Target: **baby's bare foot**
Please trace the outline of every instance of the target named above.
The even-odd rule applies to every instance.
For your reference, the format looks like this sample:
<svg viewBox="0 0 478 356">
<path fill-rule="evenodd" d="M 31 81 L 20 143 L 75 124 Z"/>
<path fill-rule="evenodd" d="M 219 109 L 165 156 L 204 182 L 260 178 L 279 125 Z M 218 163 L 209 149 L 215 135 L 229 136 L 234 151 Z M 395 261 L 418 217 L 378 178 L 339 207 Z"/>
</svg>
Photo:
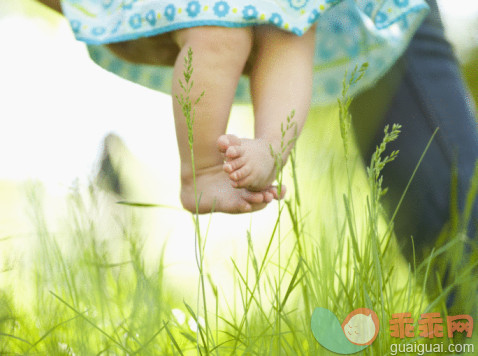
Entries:
<svg viewBox="0 0 478 356">
<path fill-rule="evenodd" d="M 245 188 L 251 191 L 265 191 L 272 195 L 275 199 L 279 199 L 279 195 L 277 187 L 270 186 L 275 178 L 275 163 L 270 151 L 270 146 L 266 141 L 259 139 L 240 139 L 233 135 L 224 135 L 219 138 L 217 143 L 219 151 L 223 153 L 226 161 L 223 167 L 224 171 L 228 174 L 232 182 L 233 187 L 238 188 Z M 284 196 L 285 190 L 282 186 L 280 199 Z"/>
<path fill-rule="evenodd" d="M 222 153 L 225 159 L 226 163 L 233 160 L 235 160 L 226 156 L 226 152 L 230 146 L 240 146 L 242 142 L 237 136 L 229 134 L 223 135 L 218 138 L 217 143 L 218 150 Z M 280 198 L 279 197 L 278 187 L 271 185 L 267 185 L 262 191 L 264 197 L 264 201 L 267 203 L 271 202 L 274 199 L 278 200 L 283 198 L 285 194 L 285 186 L 283 186 L 281 191 Z M 236 188 L 236 182 L 231 179 L 231 183 Z M 229 175 L 230 172 L 225 171 Z M 227 167 L 224 164 L 223 168 Z"/>
<path fill-rule="evenodd" d="M 228 175 L 224 173 L 223 168 L 220 165 L 200 170 L 196 174 L 196 180 L 197 194 L 199 201 L 199 213 L 221 212 L 228 213 L 245 213 L 259 210 L 264 208 L 272 199 L 272 192 L 266 199 L 266 195 L 262 192 L 252 192 L 245 189 L 236 189 L 232 187 Z M 195 213 L 196 209 L 195 196 L 193 182 L 192 178 L 182 179 L 181 196 L 181 200 L 183 207 L 191 212 Z"/>
<path fill-rule="evenodd" d="M 240 140 L 237 136 L 230 134 L 227 134 L 220 136 L 217 141 L 217 147 L 220 152 L 224 155 L 225 155 L 227 150 L 230 146 L 241 145 L 241 138 Z"/>
</svg>

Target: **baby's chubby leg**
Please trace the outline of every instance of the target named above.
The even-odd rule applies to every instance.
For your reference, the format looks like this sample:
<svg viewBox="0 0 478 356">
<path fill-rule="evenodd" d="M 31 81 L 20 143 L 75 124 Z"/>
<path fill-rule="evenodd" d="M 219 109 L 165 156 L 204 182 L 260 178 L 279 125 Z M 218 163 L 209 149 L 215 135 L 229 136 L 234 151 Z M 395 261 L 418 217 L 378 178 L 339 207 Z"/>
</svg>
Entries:
<svg viewBox="0 0 478 356">
<path fill-rule="evenodd" d="M 255 140 L 242 139 L 238 141 L 226 136 L 220 138 L 227 160 L 223 167 L 233 181 L 233 186 L 239 188 L 246 188 L 250 190 L 261 190 L 270 185 L 275 177 L 275 164 L 270 152 L 270 144 L 275 152 L 280 152 L 282 141 L 286 143 L 301 131 L 309 111 L 312 92 L 313 64 L 315 41 L 315 26 L 300 37 L 271 26 L 261 26 L 254 29 L 255 41 L 253 67 L 250 78 L 255 120 Z M 294 120 L 297 130 L 290 129 L 283 139 L 281 131 L 281 122 L 284 122 L 293 109 L 295 113 Z M 286 163 L 291 146 L 282 155 L 283 162 Z"/>
<path fill-rule="evenodd" d="M 184 94 L 177 80 L 183 80 L 184 60 L 190 47 L 193 51 L 193 70 L 192 78 L 194 85 L 189 95 L 193 103 L 205 91 L 204 97 L 195 106 L 195 120 L 193 129 L 194 139 L 194 150 L 197 196 L 200 197 L 199 212 L 204 214 L 213 211 L 240 213 L 262 209 L 271 199 L 270 193 L 250 192 L 245 189 L 235 189 L 231 186 L 229 177 L 222 169 L 224 157 L 216 145 L 217 138 L 225 133 L 227 124 L 237 85 L 252 47 L 252 28 L 245 28 L 195 27 L 174 32 L 174 38 L 180 49 L 174 68 L 173 86 L 172 91 L 176 131 L 181 161 L 181 200 L 184 207 L 192 212 L 196 211 L 192 165 L 188 139 L 186 120 L 175 96 Z"/>
</svg>

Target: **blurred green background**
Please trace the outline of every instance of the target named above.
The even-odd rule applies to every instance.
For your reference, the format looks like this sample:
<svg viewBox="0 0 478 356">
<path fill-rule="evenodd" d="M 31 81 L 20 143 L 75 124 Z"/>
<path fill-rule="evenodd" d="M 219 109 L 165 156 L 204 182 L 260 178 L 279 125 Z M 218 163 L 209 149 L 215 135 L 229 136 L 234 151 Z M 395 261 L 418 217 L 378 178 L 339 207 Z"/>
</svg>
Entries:
<svg viewBox="0 0 478 356">
<path fill-rule="evenodd" d="M 11 333 L 36 340 L 52 326 L 48 316 L 38 321 L 33 317 L 50 313 L 60 319 L 65 312 L 46 290 L 55 288 L 56 278 L 77 283 L 84 299 L 77 301 L 79 306 L 102 305 L 90 315 L 108 320 L 108 315 L 94 315 L 113 308 L 111 321 L 122 318 L 123 307 L 134 292 L 131 302 L 146 303 L 134 322 L 145 317 L 161 296 L 167 306 L 161 317 L 184 300 L 195 307 L 198 275 L 194 243 L 194 227 L 189 214 L 179 209 L 150 209 L 136 210 L 116 204 L 117 198 L 100 193 L 90 196 L 87 184 L 95 178 L 105 136 L 114 133 L 110 141 L 116 165 L 127 185 L 128 197 L 134 201 L 162 204 L 179 208 L 179 167 L 170 97 L 129 83 L 106 72 L 91 63 L 83 44 L 75 41 L 66 21 L 31 0 L 0 0 L 0 41 L 2 50 L 0 68 L 0 288 L 8 292 L 1 296 L 0 321 L 8 326 L 11 315 L 15 315 Z M 299 141 L 297 163 L 304 209 L 311 232 L 327 237 L 326 243 L 332 245 L 340 234 L 345 218 L 342 195 L 348 191 L 343 166 L 344 156 L 340 139 L 337 108 L 314 109 Z M 269 236 L 275 225 L 278 205 L 272 204 L 264 210 L 251 215 L 231 216 L 216 213 L 209 228 L 206 254 L 209 277 L 220 290 L 220 294 L 234 306 L 238 303 L 237 278 L 233 278 L 232 258 L 242 267 L 249 266 L 250 248 L 245 237 L 250 229 L 256 256 L 266 251 Z M 454 6 L 465 11 L 444 9 L 448 35 L 456 48 L 465 79 L 477 104 L 478 97 L 478 9 L 473 13 L 469 7 L 472 2 L 455 1 Z M 234 106 L 228 130 L 241 136 L 252 135 L 252 112 L 250 106 Z M 360 210 L 369 191 L 361 163 L 355 150 L 352 155 L 353 191 Z M 103 286 L 104 261 L 122 262 L 126 258 L 136 258 L 134 272 L 108 274 Z M 407 267 L 396 250 L 393 255 L 394 267 L 403 273 L 397 286 L 407 282 Z M 76 264 L 45 267 L 63 253 Z M 64 340 L 54 340 L 50 342 L 66 354 L 71 354 Z M 147 322 L 139 327 L 148 334 L 158 327 Z M 291 222 L 284 219 L 282 229 L 287 237 L 291 229 Z M 364 216 L 357 215 L 358 230 L 363 229 Z M 120 297 L 102 300 L 113 289 Z M 92 281 L 98 282 L 97 291 L 87 290 Z M 48 311 L 34 310 L 39 305 L 48 305 Z M 135 221 L 133 233 L 124 227 Z M 208 226 L 208 217 L 201 217 L 202 226 Z M 163 285 L 150 276 L 164 277 Z M 154 290 L 158 285 L 165 286 L 166 292 Z M 283 249 L 293 242 L 285 238 Z M 32 303 L 33 295 L 44 299 Z M 194 326 L 185 327 L 190 336 Z M 85 252 L 85 256 L 75 255 L 77 251 Z M 48 272 L 41 275 L 39 266 Z M 159 270 L 164 271 L 164 276 L 154 272 Z M 26 329 L 18 330 L 17 322 Z M 73 288 L 66 284 L 58 288 Z M 91 327 L 83 323 L 84 331 Z"/>
</svg>

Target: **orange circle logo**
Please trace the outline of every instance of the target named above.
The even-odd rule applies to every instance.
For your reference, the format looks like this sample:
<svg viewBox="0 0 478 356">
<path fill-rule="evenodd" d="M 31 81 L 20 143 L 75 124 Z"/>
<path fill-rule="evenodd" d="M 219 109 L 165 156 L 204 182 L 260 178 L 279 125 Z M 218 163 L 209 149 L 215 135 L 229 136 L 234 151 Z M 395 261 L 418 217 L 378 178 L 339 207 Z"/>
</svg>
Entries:
<svg viewBox="0 0 478 356">
<path fill-rule="evenodd" d="M 360 308 L 353 311 L 347 316 L 342 324 L 342 328 L 347 339 L 352 343 L 356 345 L 371 345 L 377 336 L 379 331 L 379 319 L 375 312 L 367 308 Z"/>
</svg>

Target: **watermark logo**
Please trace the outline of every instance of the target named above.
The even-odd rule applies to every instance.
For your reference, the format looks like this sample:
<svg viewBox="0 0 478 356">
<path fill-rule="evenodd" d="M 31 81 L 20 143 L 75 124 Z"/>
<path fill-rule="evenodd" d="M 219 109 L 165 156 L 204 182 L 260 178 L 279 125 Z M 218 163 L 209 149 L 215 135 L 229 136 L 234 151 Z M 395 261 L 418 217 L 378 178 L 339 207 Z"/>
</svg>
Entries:
<svg viewBox="0 0 478 356">
<path fill-rule="evenodd" d="M 379 320 L 375 312 L 366 308 L 360 308 L 353 311 L 349 314 L 341 324 L 336 316 L 330 310 L 318 307 L 314 310 L 311 320 L 311 329 L 316 340 L 324 347 L 333 352 L 340 354 L 352 354 L 363 350 L 373 343 L 377 336 L 379 331 Z"/>
<path fill-rule="evenodd" d="M 445 322 L 440 313 L 426 313 L 421 315 L 421 317 L 418 321 L 418 335 L 429 339 L 436 338 L 443 338 L 445 333 L 444 326 Z M 416 332 L 414 324 L 415 322 L 410 313 L 399 313 L 395 314 L 392 314 L 392 319 L 389 321 L 391 334 L 392 337 L 401 339 L 414 337 Z M 464 333 L 467 338 L 471 338 L 473 330 L 473 318 L 469 315 L 446 316 L 447 333 L 446 334 L 449 338 L 453 337 L 455 333 Z"/>
<path fill-rule="evenodd" d="M 415 324 L 415 320 L 410 313 L 400 313 L 392 314 L 392 318 L 389 322 L 390 328 L 390 334 L 392 338 L 400 339 L 401 343 L 392 343 L 390 346 L 390 354 L 394 355 L 406 353 L 412 353 L 420 356 L 427 354 L 467 354 L 465 353 L 475 354 L 475 349 L 473 344 L 461 343 L 456 344 L 452 343 L 436 342 L 424 343 L 419 340 L 407 343 L 405 339 L 412 338 L 416 339 L 417 337 L 431 340 L 449 338 L 447 339 L 452 340 L 455 334 L 459 333 L 468 338 L 472 338 L 473 328 L 473 319 L 470 315 L 462 314 L 463 315 L 446 316 L 446 319 L 441 317 L 441 313 L 423 313 Z"/>
</svg>

